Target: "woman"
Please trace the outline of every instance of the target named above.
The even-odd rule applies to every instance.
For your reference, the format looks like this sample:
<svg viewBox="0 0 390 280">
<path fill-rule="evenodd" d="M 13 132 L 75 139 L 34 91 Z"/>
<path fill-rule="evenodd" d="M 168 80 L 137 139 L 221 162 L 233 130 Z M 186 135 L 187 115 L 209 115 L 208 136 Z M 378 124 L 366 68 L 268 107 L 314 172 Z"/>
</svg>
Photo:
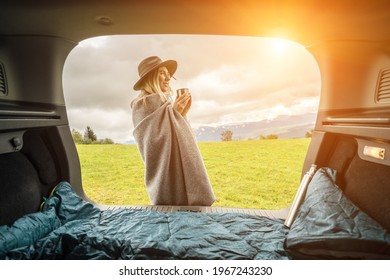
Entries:
<svg viewBox="0 0 390 280">
<path fill-rule="evenodd" d="M 177 62 L 173 60 L 162 61 L 159 57 L 153 56 L 145 59 L 139 64 L 138 70 L 140 78 L 135 84 L 133 88 L 141 91 L 140 95 L 132 101 L 131 105 L 134 128 L 134 136 L 140 153 L 145 165 L 145 183 L 151 203 L 157 205 L 187 205 L 210 206 L 216 200 L 199 150 L 191 128 L 186 119 L 186 115 L 191 107 L 192 98 L 189 92 L 179 96 L 173 102 L 170 80 L 177 68 Z"/>
</svg>

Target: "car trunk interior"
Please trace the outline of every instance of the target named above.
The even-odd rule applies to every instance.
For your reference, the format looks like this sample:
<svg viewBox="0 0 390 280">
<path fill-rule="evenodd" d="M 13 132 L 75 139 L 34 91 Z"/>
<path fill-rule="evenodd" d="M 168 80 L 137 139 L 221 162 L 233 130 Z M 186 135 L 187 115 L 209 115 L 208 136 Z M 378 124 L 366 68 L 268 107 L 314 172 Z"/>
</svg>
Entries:
<svg viewBox="0 0 390 280">
<path fill-rule="evenodd" d="M 65 59 L 76 43 L 56 36 L 5 35 L 0 37 L 1 90 L 0 99 L 0 225 L 11 224 L 22 215 L 38 211 L 43 197 L 48 195 L 54 186 L 61 181 L 69 181 L 77 193 L 87 199 L 82 188 L 80 164 L 69 126 L 62 88 L 62 71 Z M 318 63 L 322 80 L 321 98 L 315 128 L 302 170 L 302 174 L 306 173 L 313 163 L 320 167 L 331 167 L 337 171 L 337 183 L 349 198 L 383 226 L 390 231 L 390 98 L 390 87 L 383 75 L 390 66 L 390 46 L 388 42 L 372 41 L 353 39 L 320 41 L 307 47 Z M 100 28 L 95 27 L 94 31 L 104 33 Z"/>
<path fill-rule="evenodd" d="M 389 150 L 390 121 L 389 100 L 383 97 L 390 93 L 388 85 L 382 74 L 390 66 L 390 59 L 387 45 L 380 42 L 348 41 L 346 42 L 331 42 L 312 47 L 312 52 L 321 68 L 322 86 L 321 99 L 315 129 L 307 155 L 304 170 L 308 170 L 311 163 L 315 163 L 319 166 L 331 167 L 337 171 L 337 184 L 354 203 L 385 227 L 390 229 L 390 210 L 388 206 L 390 197 L 390 182 L 388 178 L 390 171 Z M 382 90 L 382 100 L 379 100 L 378 95 Z"/>
<path fill-rule="evenodd" d="M 43 198 L 48 195 L 55 185 L 61 181 L 70 181 L 79 194 L 85 196 L 81 186 L 81 171 L 76 149 L 69 128 L 62 90 L 62 67 L 68 53 L 74 45 L 68 41 L 59 38 L 31 36 L 9 36 L 1 39 L 0 56 L 0 62 L 3 68 L 1 80 L 3 85 L 4 93 L 0 98 L 0 182 L 0 224 L 11 224 L 18 218 L 26 214 L 38 211 Z M 28 50 L 22 47 L 28 45 Z"/>
</svg>

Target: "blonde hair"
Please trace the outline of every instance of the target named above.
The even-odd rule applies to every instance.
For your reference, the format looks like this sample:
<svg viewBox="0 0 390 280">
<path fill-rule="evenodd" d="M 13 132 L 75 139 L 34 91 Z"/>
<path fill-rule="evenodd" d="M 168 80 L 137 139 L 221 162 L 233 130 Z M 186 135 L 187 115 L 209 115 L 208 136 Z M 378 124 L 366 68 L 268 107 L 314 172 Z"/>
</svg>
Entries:
<svg viewBox="0 0 390 280">
<path fill-rule="evenodd" d="M 170 87 L 168 92 L 164 92 L 161 90 L 158 78 L 159 72 L 159 68 L 158 68 L 153 71 L 147 75 L 142 85 L 142 89 L 141 90 L 142 94 L 140 96 L 143 100 L 144 107 L 147 108 L 146 97 L 151 94 L 155 93 L 159 95 L 162 102 L 164 103 L 168 101 L 168 100 L 172 100 L 172 90 Z"/>
</svg>

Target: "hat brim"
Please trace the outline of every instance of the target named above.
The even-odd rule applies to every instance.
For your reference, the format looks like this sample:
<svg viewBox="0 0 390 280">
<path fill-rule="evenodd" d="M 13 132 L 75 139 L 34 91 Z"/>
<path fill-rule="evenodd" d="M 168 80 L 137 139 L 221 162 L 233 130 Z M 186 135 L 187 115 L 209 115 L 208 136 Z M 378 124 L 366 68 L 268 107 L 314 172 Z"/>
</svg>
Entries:
<svg viewBox="0 0 390 280">
<path fill-rule="evenodd" d="M 163 61 L 163 62 L 157 65 L 148 71 L 148 73 L 147 73 L 136 82 L 133 87 L 134 90 L 138 90 L 142 89 L 142 85 L 144 81 L 149 75 L 151 72 L 160 67 L 166 67 L 170 75 L 173 76 L 177 69 L 177 62 L 174 60 L 166 60 L 168 61 Z"/>
</svg>

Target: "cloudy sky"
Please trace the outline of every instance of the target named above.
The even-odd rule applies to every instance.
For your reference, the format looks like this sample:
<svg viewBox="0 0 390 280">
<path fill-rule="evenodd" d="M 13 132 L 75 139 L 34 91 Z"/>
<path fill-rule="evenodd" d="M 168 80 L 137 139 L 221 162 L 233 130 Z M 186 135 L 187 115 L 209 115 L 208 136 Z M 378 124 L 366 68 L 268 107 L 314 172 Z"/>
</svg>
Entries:
<svg viewBox="0 0 390 280">
<path fill-rule="evenodd" d="M 90 126 L 99 138 L 110 138 L 121 144 L 133 139 L 130 101 L 139 94 L 131 89 L 138 78 L 137 68 L 140 61 L 146 57 L 156 55 L 164 60 L 173 59 L 178 61 L 178 69 L 175 75 L 176 80 L 171 79 L 171 87 L 175 89 L 188 86 L 193 97 L 193 104 L 188 116 L 194 129 L 205 124 L 211 126 L 267 119 L 271 119 L 281 114 L 302 114 L 306 112 L 315 112 L 318 106 L 320 89 L 320 74 L 315 60 L 302 45 L 279 39 L 241 37 L 186 35 L 134 35 L 123 36 L 98 37 L 81 42 L 69 55 L 65 64 L 63 76 L 64 91 L 71 128 L 83 133 L 86 126 Z"/>
</svg>

